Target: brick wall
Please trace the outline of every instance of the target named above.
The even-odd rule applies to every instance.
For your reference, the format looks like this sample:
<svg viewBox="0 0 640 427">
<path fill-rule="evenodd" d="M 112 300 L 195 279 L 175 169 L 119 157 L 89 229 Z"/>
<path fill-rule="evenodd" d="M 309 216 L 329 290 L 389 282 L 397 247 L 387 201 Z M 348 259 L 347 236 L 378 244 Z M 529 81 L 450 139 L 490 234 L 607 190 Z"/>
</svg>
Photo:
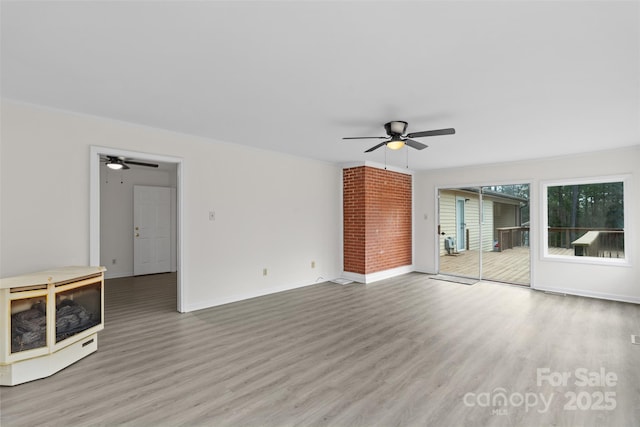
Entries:
<svg viewBox="0 0 640 427">
<path fill-rule="evenodd" d="M 354 272 L 364 274 L 365 268 L 365 174 L 364 167 L 343 169 L 343 233 L 344 271 Z"/>
<path fill-rule="evenodd" d="M 365 166 L 343 169 L 344 271 L 362 274 L 367 274 L 412 264 L 412 176 L 404 174 Z"/>
</svg>

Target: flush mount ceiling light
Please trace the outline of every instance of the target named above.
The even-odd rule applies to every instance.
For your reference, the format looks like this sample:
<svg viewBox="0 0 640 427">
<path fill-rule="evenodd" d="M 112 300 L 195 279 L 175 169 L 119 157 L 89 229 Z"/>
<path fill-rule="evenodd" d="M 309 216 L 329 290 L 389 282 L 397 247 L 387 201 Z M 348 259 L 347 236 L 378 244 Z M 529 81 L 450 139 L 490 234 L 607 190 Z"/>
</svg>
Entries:
<svg viewBox="0 0 640 427">
<path fill-rule="evenodd" d="M 384 127 L 388 136 L 374 137 L 345 137 L 342 139 L 386 139 L 378 145 L 372 147 L 364 152 L 367 153 L 375 150 L 383 146 L 396 151 L 406 145 L 420 151 L 428 146 L 410 138 L 417 138 L 433 136 L 446 135 L 455 134 L 455 129 L 451 128 L 418 132 L 405 134 L 408 124 L 404 121 L 392 121 L 385 124 Z"/>
</svg>

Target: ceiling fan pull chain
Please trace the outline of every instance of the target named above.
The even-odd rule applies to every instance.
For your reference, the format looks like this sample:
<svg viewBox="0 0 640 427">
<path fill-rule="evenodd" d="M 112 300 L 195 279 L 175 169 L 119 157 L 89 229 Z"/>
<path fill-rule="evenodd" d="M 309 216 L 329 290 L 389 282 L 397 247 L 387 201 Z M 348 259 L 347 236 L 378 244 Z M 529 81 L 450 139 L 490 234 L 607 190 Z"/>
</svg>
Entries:
<svg viewBox="0 0 640 427">
<path fill-rule="evenodd" d="M 406 152 L 406 168 L 409 169 L 409 151 L 407 146 L 405 150 Z"/>
<path fill-rule="evenodd" d="M 384 169 L 387 170 L 387 148 L 385 145 L 384 153 L 385 153 L 384 158 L 384 162 L 385 166 Z"/>
</svg>

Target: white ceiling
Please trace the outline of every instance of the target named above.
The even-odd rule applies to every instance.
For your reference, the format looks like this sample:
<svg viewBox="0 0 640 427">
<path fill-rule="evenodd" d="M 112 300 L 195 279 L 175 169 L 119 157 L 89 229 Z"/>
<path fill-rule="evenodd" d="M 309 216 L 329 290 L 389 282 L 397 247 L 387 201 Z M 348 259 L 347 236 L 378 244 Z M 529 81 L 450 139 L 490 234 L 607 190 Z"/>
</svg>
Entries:
<svg viewBox="0 0 640 427">
<path fill-rule="evenodd" d="M 420 139 L 431 148 L 408 153 L 411 169 L 427 169 L 489 163 L 567 154 L 640 144 L 640 1 L 495 1 L 335 1 L 223 1 L 2 2 L 2 97 L 334 162 L 369 161 L 384 162 L 385 149 L 363 154 L 377 140 L 341 141 L 342 136 L 382 136 L 385 121 L 408 120 L 409 132 L 455 127 L 456 135 Z M 405 166 L 406 151 L 388 153 L 388 163 Z"/>
</svg>

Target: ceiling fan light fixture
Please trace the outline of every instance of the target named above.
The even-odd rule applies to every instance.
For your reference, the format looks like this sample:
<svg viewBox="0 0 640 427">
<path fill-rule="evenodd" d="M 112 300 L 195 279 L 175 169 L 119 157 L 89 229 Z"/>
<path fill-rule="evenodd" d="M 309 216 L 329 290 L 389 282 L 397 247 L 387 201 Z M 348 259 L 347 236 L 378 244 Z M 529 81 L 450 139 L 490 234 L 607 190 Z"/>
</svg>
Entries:
<svg viewBox="0 0 640 427">
<path fill-rule="evenodd" d="M 117 159 L 110 159 L 106 162 L 106 166 L 111 169 L 114 170 L 119 170 L 123 169 L 124 165 L 121 160 Z"/>
<path fill-rule="evenodd" d="M 386 143 L 386 147 L 392 150 L 397 150 L 402 148 L 405 144 L 403 140 L 398 138 L 393 138 L 393 139 Z"/>
</svg>

